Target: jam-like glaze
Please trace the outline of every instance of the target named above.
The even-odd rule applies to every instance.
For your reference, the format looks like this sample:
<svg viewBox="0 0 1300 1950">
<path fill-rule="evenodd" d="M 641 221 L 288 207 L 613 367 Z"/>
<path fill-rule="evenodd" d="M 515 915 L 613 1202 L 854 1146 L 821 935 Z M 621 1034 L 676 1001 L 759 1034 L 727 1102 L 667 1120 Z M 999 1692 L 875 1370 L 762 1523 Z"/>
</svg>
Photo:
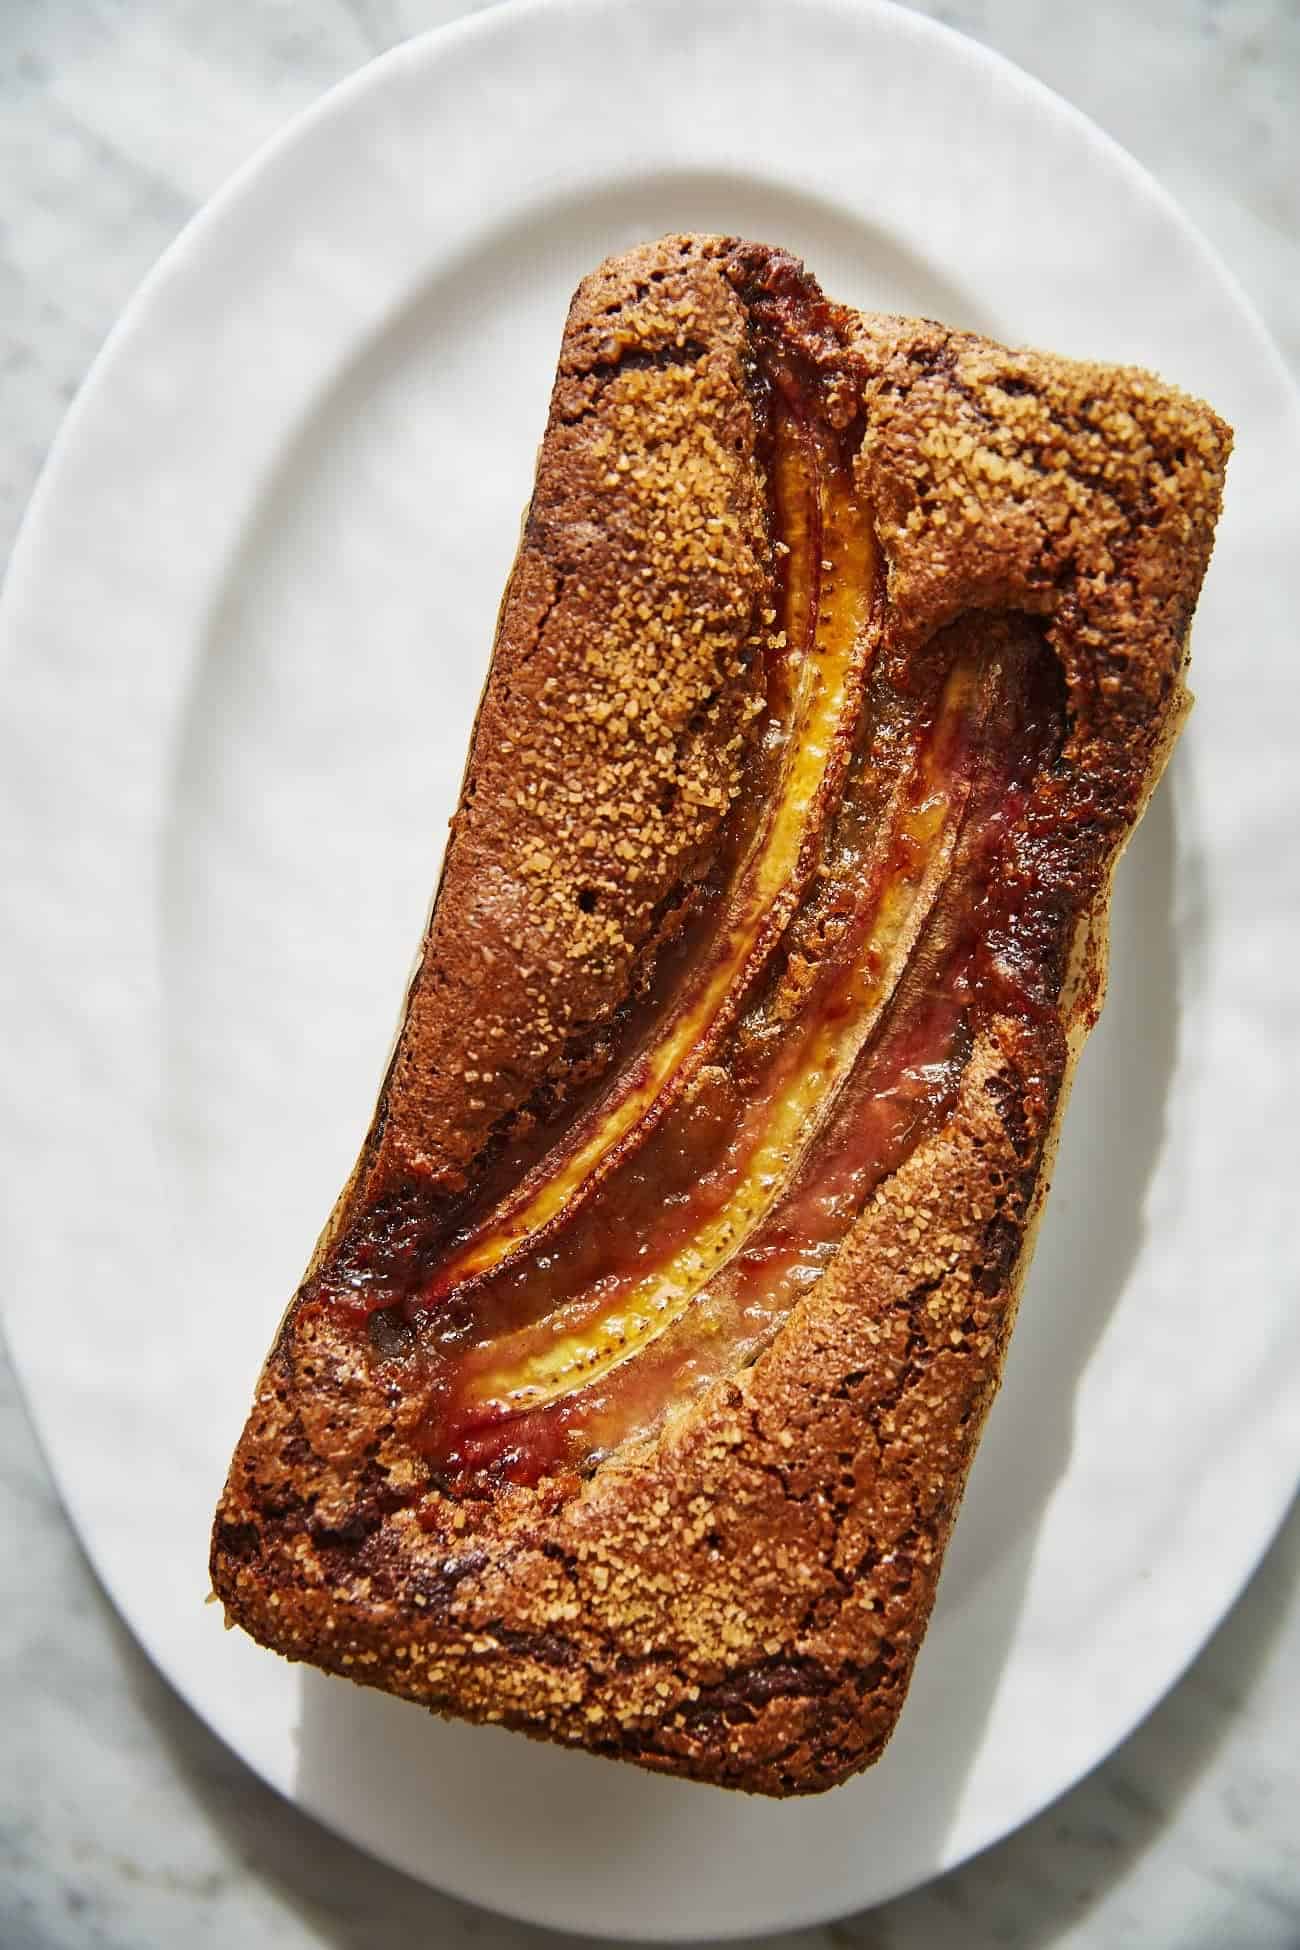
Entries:
<svg viewBox="0 0 1300 1950">
<path fill-rule="evenodd" d="M 379 1321 L 378 1350 L 399 1362 L 405 1423 L 438 1479 L 466 1487 L 559 1478 L 652 1431 L 711 1381 L 751 1361 L 834 1260 L 879 1185 L 951 1114 L 971 1040 L 991 1007 L 1033 1008 L 1044 971 L 1017 963 L 1023 942 L 1008 917 L 1032 877 L 1032 821 L 1025 810 L 1064 731 L 1059 685 L 1032 623 L 1004 619 L 958 624 L 907 658 L 876 658 L 884 602 L 870 520 L 823 385 L 769 349 L 762 356 L 772 528 L 778 554 L 779 631 L 768 667 L 768 714 L 718 868 L 682 945 L 661 959 L 658 988 L 613 1071 L 543 1148 L 498 1157 L 491 1202 L 414 1254 L 415 1276 L 391 1277 L 391 1245 L 368 1267 L 364 1237 L 347 1277 L 322 1285 L 331 1303 Z"/>
<path fill-rule="evenodd" d="M 772 1209 L 816 1136 L 824 1115 L 851 1073 L 866 1036 L 897 981 L 921 911 L 933 899 L 942 881 L 969 788 L 969 767 L 955 760 L 981 689 L 977 672 L 962 664 L 949 679 L 938 726 L 926 742 L 897 818 L 889 870 L 881 876 L 852 957 L 779 1045 L 763 1073 L 734 1104 L 734 1124 L 726 1137 L 713 1136 L 714 1156 L 699 1175 L 693 1170 L 685 1236 L 675 1224 L 642 1226 L 635 1258 L 621 1275 L 598 1277 L 586 1291 L 573 1291 L 570 1265 L 553 1252 L 514 1275 L 520 1301 L 545 1314 L 526 1328 L 496 1336 L 462 1363 L 462 1384 L 468 1403 L 533 1408 L 598 1378 L 674 1325 L 701 1290 L 723 1270 Z M 615 1182 L 573 1225 L 570 1244 L 581 1254 L 584 1238 L 604 1239 L 625 1214 Z M 696 1163 L 691 1103 L 679 1105 L 664 1122 L 662 1142 L 640 1170 L 654 1169 L 670 1146 Z"/>
<path fill-rule="evenodd" d="M 631 1169 L 614 1177 L 550 1247 L 473 1295 L 463 1324 L 446 1337 L 425 1449 L 444 1471 L 499 1469 L 518 1480 L 606 1451 L 654 1427 L 667 1411 L 762 1348 L 808 1286 L 821 1277 L 877 1186 L 952 1109 L 967 1048 L 975 956 L 1004 832 L 1057 727 L 1050 714 L 1031 713 L 1023 654 L 963 657 L 954 665 L 878 843 L 879 865 L 862 887 L 856 919 L 779 1039 L 764 1039 L 760 1028 L 776 997 L 764 996 L 740 1019 L 724 1065 L 714 1066 L 706 1089 L 675 1106 Z"/>
</svg>

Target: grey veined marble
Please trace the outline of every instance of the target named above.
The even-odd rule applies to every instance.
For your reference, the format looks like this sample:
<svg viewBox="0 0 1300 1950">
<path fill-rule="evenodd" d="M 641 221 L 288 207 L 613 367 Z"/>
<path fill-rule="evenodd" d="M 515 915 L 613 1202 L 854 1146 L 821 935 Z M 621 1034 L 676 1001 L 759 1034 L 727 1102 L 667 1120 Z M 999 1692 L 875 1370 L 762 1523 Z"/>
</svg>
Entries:
<svg viewBox="0 0 1300 1950">
<path fill-rule="evenodd" d="M 0 1945 L 5 1950 L 144 1950 L 184 1943 L 191 1950 L 355 1950 L 438 1944 L 516 1945 L 543 1934 L 471 1911 L 377 1865 L 277 1800 L 208 1734 L 149 1667 L 100 1593 L 68 1529 L 6 1370 L 0 1412 L 0 1756 Z M 197 205 L 284 119 L 375 53 L 462 10 L 451 0 L 5 0 L 0 9 L 0 525 L 6 550 L 64 407 L 133 287 Z M 1300 1516 L 1294 1515 L 1247 1593 L 1178 1688 L 1097 1773 L 1017 1835 L 943 1881 L 865 1916 L 774 1941 L 801 1950 L 823 1940 L 875 1950 L 1038 1950 L 1294 1950 L 1300 1943 Z M 1300 11 L 1286 0 L 1097 0 L 1088 8 L 1027 0 L 936 0 L 927 11 L 991 44 L 1069 96 L 1137 154 L 1189 209 L 1259 306 L 1294 370 L 1300 367 Z"/>
</svg>

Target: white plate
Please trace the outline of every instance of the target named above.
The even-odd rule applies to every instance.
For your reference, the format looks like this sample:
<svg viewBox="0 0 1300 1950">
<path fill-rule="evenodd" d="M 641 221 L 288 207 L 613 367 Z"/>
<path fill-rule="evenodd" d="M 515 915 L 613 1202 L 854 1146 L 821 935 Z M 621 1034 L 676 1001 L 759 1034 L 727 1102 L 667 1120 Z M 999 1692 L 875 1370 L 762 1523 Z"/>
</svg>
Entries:
<svg viewBox="0 0 1300 1950">
<path fill-rule="evenodd" d="M 1277 357 L 1241 294 L 1160 190 L 1080 116 L 997 58 L 911 14 L 864 4 L 559 0 L 496 11 L 401 48 L 336 91 L 254 161 L 185 234 L 134 301 L 67 422 L 16 551 L 4 609 L 3 828 L 13 895 L 4 925 L 6 1296 L 11 1342 L 67 1506 L 116 1602 L 174 1685 L 262 1776 L 357 1842 L 458 1895 L 557 1926 L 658 1939 L 779 1927 L 878 1900 L 957 1862 L 1032 1814 L 1108 1751 L 1173 1681 L 1248 1577 L 1291 1493 L 1297 1458 L 1295 1079 L 1294 623 L 1300 611 L 1300 412 Z M 264 1347 L 363 1130 L 422 918 L 532 466 L 569 289 L 606 252 L 671 228 L 732 228 L 794 247 L 843 300 L 928 313 L 1059 350 L 1143 361 L 1212 400 L 1239 428 L 1222 531 L 1195 638 L 1199 711 L 1119 883 L 1113 1001 L 1081 1071 L 1050 1213 L 1013 1351 L 898 1739 L 873 1774 L 818 1802 L 765 1805 L 466 1728 L 288 1667 L 222 1627 L 203 1602 L 208 1519 Z"/>
</svg>

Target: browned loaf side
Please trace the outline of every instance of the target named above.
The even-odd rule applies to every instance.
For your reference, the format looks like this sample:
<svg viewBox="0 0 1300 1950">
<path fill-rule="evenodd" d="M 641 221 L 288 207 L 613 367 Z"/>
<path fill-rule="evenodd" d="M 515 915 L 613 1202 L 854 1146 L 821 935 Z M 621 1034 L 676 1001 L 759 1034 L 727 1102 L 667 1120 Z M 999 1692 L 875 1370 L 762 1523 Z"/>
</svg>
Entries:
<svg viewBox="0 0 1300 1950">
<path fill-rule="evenodd" d="M 877 1758 L 898 1717 L 980 1428 L 997 1385 L 1070 1070 L 1101 1002 L 1109 875 L 1178 731 L 1188 628 L 1210 551 L 1231 436 L 1212 412 L 1145 373 L 1010 350 L 935 324 L 836 308 L 784 253 L 726 238 L 670 238 L 610 261 L 582 284 L 571 306 L 522 546 L 510 580 L 438 897 L 371 1133 L 272 1349 L 216 1515 L 211 1576 L 230 1619 L 276 1650 L 422 1703 L 709 1782 L 778 1795 L 823 1790 Z M 807 837 L 758 937 L 763 966 L 708 1032 L 724 1050 L 690 1090 L 730 1089 L 789 1028 L 836 956 L 867 861 L 884 889 L 915 884 L 882 841 L 903 725 L 931 723 L 916 700 L 954 657 L 1047 700 L 1005 732 L 1007 785 L 968 846 L 967 893 L 939 934 L 953 1006 L 936 1028 L 903 977 L 875 1036 L 911 1008 L 914 1038 L 942 1036 L 946 1096 L 901 1119 L 893 1074 L 877 1100 L 891 1136 L 860 1210 L 765 1339 L 675 1397 L 654 1363 L 675 1346 L 699 1353 L 692 1314 L 620 1366 L 601 1342 L 607 1425 L 570 1393 L 456 1445 L 437 1433 L 458 1374 L 438 1339 L 444 1319 L 484 1321 L 438 1269 L 607 1099 L 717 947 L 746 850 L 785 774 L 776 695 L 833 636 L 843 592 L 834 522 L 810 541 L 796 493 L 824 462 L 844 520 L 868 520 L 875 579 L 840 644 L 846 697 L 864 699 L 823 774 Z M 828 550 L 814 609 L 832 635 L 791 644 L 799 574 Z M 856 794 L 864 841 L 849 847 L 840 800 Z M 988 779 L 991 761 L 957 756 L 952 777 Z M 633 1400 L 628 1374 L 658 1377 Z"/>
</svg>

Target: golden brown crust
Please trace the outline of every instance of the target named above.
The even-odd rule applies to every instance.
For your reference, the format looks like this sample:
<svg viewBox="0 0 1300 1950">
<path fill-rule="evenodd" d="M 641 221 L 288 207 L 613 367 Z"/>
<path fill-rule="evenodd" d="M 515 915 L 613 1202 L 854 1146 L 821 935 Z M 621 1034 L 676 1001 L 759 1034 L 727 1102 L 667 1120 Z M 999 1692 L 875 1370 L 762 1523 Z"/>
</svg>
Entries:
<svg viewBox="0 0 1300 1950">
<path fill-rule="evenodd" d="M 839 312 L 781 254 L 723 239 L 669 239 L 614 261 L 583 284 L 570 314 L 533 505 L 508 596 L 442 887 L 375 1129 L 327 1237 L 396 1184 L 452 1195 L 503 1120 L 602 1055 L 601 1037 L 709 851 L 740 782 L 759 689 L 754 648 L 771 621 L 772 575 L 746 335 L 765 307 L 806 359 L 840 375 L 888 577 L 881 650 L 902 657 L 971 610 L 1034 615 L 1065 673 L 1070 721 L 1040 834 L 1063 952 L 1043 1019 L 994 1012 L 979 1031 L 952 1115 L 877 1192 L 831 1265 L 755 1365 L 713 1386 L 651 1440 L 620 1450 L 581 1485 L 505 1486 L 484 1502 L 425 1494 L 427 1475 L 369 1344 L 326 1307 L 295 1305 L 265 1369 L 217 1516 L 212 1577 L 232 1619 L 278 1650 L 432 1706 L 722 1784 L 783 1795 L 830 1787 L 877 1756 L 895 1725 L 982 1420 L 996 1387 L 1072 1063 L 1101 1002 L 1109 874 L 1177 729 L 1187 629 L 1211 546 L 1230 436 L 1213 414 L 1145 374 L 1013 352 L 929 323 Z"/>
<path fill-rule="evenodd" d="M 454 1191 L 495 1126 L 547 1078 L 572 1072 L 572 1050 L 627 994 L 637 961 L 653 943 L 664 905 L 708 847 L 736 793 L 758 696 L 755 651 L 771 572 L 752 407 L 744 378 L 745 316 L 720 254 L 706 246 L 675 263 L 666 253 L 634 252 L 584 281 L 573 301 L 520 552 L 508 586 L 464 794 L 453 824 L 442 881 L 389 1084 L 378 1170 L 389 1176 L 398 1162 Z"/>
</svg>

